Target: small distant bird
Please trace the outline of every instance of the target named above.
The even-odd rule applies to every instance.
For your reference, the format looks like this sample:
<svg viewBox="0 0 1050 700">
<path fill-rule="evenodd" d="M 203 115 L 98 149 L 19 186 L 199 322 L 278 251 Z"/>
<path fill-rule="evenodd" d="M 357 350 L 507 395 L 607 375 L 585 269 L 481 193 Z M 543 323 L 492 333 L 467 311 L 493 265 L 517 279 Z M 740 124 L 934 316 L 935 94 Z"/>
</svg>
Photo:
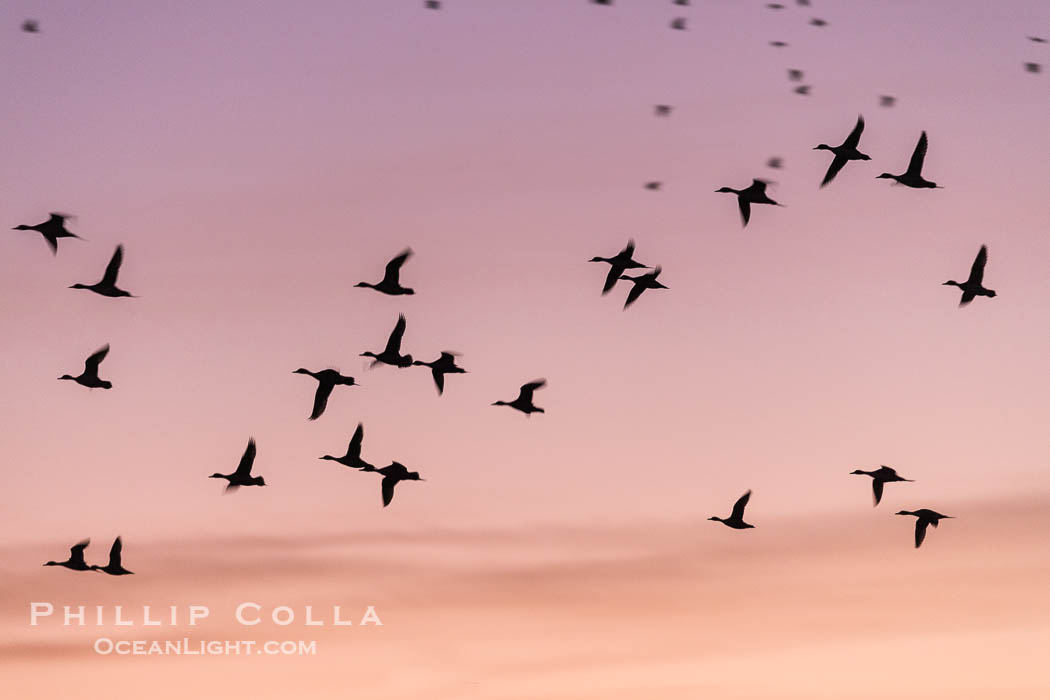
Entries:
<svg viewBox="0 0 1050 700">
<path fill-rule="evenodd" d="M 130 293 L 117 287 L 116 284 L 118 274 L 122 263 L 123 255 L 123 249 L 122 245 L 118 245 L 112 257 L 105 270 L 102 278 L 99 282 L 92 285 L 86 285 L 78 283 L 70 286 L 73 289 L 87 289 L 104 296 L 111 297 L 133 297 Z"/>
<path fill-rule="evenodd" d="M 359 282 L 354 287 L 360 287 L 371 288 L 388 295 L 410 295 L 414 294 L 414 290 L 409 288 L 401 287 L 399 280 L 399 276 L 400 268 L 412 254 L 411 248 L 405 250 L 386 265 L 384 277 L 378 284 L 374 284 L 366 282 Z"/>
<path fill-rule="evenodd" d="M 37 20 L 27 19 L 22 23 L 21 28 L 23 32 L 28 33 L 39 33 L 39 24 Z"/>
<path fill-rule="evenodd" d="M 444 375 L 448 373 L 466 373 L 466 370 L 460 367 L 455 364 L 455 354 L 448 351 L 442 351 L 438 359 L 432 362 L 414 361 L 412 365 L 426 366 L 431 368 L 433 378 L 439 395 L 443 395 L 444 381 Z"/>
<path fill-rule="evenodd" d="M 1030 73 L 1040 73 L 1042 69 L 1041 64 L 1032 62 L 1025 62 L 1025 70 Z"/>
<path fill-rule="evenodd" d="M 234 492 L 241 486 L 250 486 L 254 485 L 265 486 L 265 482 L 262 476 L 251 477 L 251 472 L 256 455 L 256 444 L 253 438 L 250 438 L 244 453 L 235 472 L 228 474 L 215 473 L 208 478 L 220 478 L 225 479 L 229 482 L 225 488 L 224 492 Z"/>
<path fill-rule="evenodd" d="M 876 506 L 880 503 L 883 493 L 884 484 L 890 482 L 912 482 L 913 480 L 905 479 L 899 476 L 893 468 L 881 465 L 879 469 L 870 471 L 860 470 L 851 471 L 851 475 L 867 475 L 873 478 L 873 505 Z"/>
<path fill-rule="evenodd" d="M 673 4 L 681 6 L 689 6 L 690 2 L 689 0 L 674 0 Z"/>
<path fill-rule="evenodd" d="M 797 0 L 797 4 L 800 6 L 810 6 L 810 1 L 808 0 Z"/>
<path fill-rule="evenodd" d="M 832 147 L 822 143 L 813 150 L 828 150 L 834 153 L 834 157 L 819 187 L 823 187 L 831 182 L 849 160 L 870 160 L 869 156 L 860 152 L 857 148 L 860 138 L 865 126 L 863 117 L 859 116 L 853 129 L 840 146 Z"/>
<path fill-rule="evenodd" d="M 100 571 L 112 575 L 129 575 L 134 573 L 124 568 L 121 563 L 122 541 L 119 535 L 114 541 L 111 547 L 108 564 L 104 566 L 92 565 L 91 570 Z"/>
<path fill-rule="evenodd" d="M 113 385 L 109 381 L 100 379 L 98 375 L 99 366 L 109 352 L 110 346 L 107 344 L 91 355 L 85 361 L 85 366 L 83 372 L 78 376 L 74 377 L 67 374 L 60 376 L 58 380 L 71 380 L 85 387 L 92 388 L 110 389 Z"/>
<path fill-rule="evenodd" d="M 589 262 L 602 262 L 607 263 L 611 266 L 606 278 L 601 295 L 604 295 L 611 291 L 626 269 L 645 268 L 649 267 L 635 260 L 632 258 L 635 247 L 634 240 L 629 240 L 625 248 L 620 251 L 617 255 L 611 258 L 595 257 L 591 258 Z"/>
<path fill-rule="evenodd" d="M 750 218 L 752 204 L 769 204 L 779 206 L 783 206 L 768 197 L 765 192 L 767 184 L 765 181 L 754 179 L 750 186 L 742 190 L 738 190 L 727 187 L 723 187 L 717 190 L 716 193 L 732 193 L 737 195 L 738 200 L 738 204 L 744 227 L 746 227 Z"/>
<path fill-rule="evenodd" d="M 670 25 L 672 29 L 677 30 L 687 30 L 687 19 L 683 17 L 677 17 L 672 20 Z"/>
<path fill-rule="evenodd" d="M 604 5 L 608 6 L 612 5 L 612 0 L 590 0 L 595 4 Z"/>
<path fill-rule="evenodd" d="M 659 181 L 651 181 L 644 184 L 645 188 L 651 191 L 656 191 L 660 190 L 662 183 Z"/>
<path fill-rule="evenodd" d="M 779 157 L 771 157 L 767 162 L 767 167 L 774 169 L 781 169 L 783 166 L 783 159 Z"/>
<path fill-rule="evenodd" d="M 766 6 L 768 9 L 779 10 L 786 8 L 783 4 L 777 3 L 767 3 Z"/>
<path fill-rule="evenodd" d="M 307 374 L 319 382 L 315 394 L 312 412 L 308 420 L 317 420 L 324 412 L 329 398 L 336 385 L 355 386 L 355 381 L 354 377 L 344 376 L 334 369 L 325 369 L 315 373 L 304 368 L 299 368 L 292 373 Z"/>
<path fill-rule="evenodd" d="M 919 548 L 924 540 L 926 535 L 927 527 L 931 525 L 936 528 L 940 519 L 952 519 L 954 516 L 946 516 L 931 510 L 923 508 L 916 511 L 898 511 L 896 515 L 909 515 L 917 517 L 915 531 L 915 547 Z"/>
<path fill-rule="evenodd" d="M 788 76 L 789 80 L 795 82 L 799 82 L 803 79 L 804 75 L 804 71 L 797 69 L 788 69 Z"/>
<path fill-rule="evenodd" d="M 823 27 L 828 25 L 828 21 L 818 18 L 812 18 L 810 22 L 811 26 Z"/>
<path fill-rule="evenodd" d="M 374 367 L 380 363 L 386 364 L 402 368 L 408 367 L 412 365 L 413 360 L 411 355 L 401 355 L 400 351 L 402 339 L 406 328 L 406 320 L 404 314 L 399 314 L 399 318 L 389 337 L 385 349 L 379 354 L 370 351 L 362 352 L 361 356 L 375 358 L 370 366 Z"/>
<path fill-rule="evenodd" d="M 890 108 L 895 106 L 897 99 L 893 96 L 885 95 L 881 95 L 879 99 L 880 106 Z"/>
<path fill-rule="evenodd" d="M 1035 36 L 1028 36 L 1027 38 L 1031 41 L 1037 43 L 1046 43 L 1048 42 L 1047 38 Z"/>
<path fill-rule="evenodd" d="M 335 461 L 348 467 L 368 471 L 375 471 L 375 467 L 361 458 L 361 453 L 363 438 L 363 424 L 359 423 L 350 441 L 345 455 L 341 457 L 326 455 L 318 459 Z"/>
<path fill-rule="evenodd" d="M 418 472 L 411 472 L 403 465 L 395 461 L 385 467 L 373 470 L 383 475 L 383 479 L 381 484 L 383 503 L 384 507 L 388 506 L 391 502 L 394 494 L 394 488 L 401 481 L 408 480 L 425 481 L 420 476 Z"/>
<path fill-rule="evenodd" d="M 533 395 L 534 391 L 543 387 L 547 384 L 545 379 L 538 380 L 521 386 L 518 397 L 511 402 L 497 401 L 492 404 L 494 406 L 509 406 L 528 415 L 535 412 L 545 413 L 544 409 L 533 405 Z"/>
<path fill-rule="evenodd" d="M 744 511 L 751 496 L 751 490 L 748 490 L 745 494 L 738 499 L 734 505 L 730 517 L 726 519 L 714 516 L 707 519 L 720 522 L 727 526 L 736 529 L 744 529 L 753 528 L 754 526 L 743 521 Z"/>
<path fill-rule="evenodd" d="M 672 106 L 664 104 L 655 105 L 654 110 L 656 116 L 669 116 L 672 110 Z"/>
<path fill-rule="evenodd" d="M 68 231 L 65 226 L 65 222 L 70 216 L 56 213 L 51 213 L 50 217 L 47 221 L 33 226 L 23 225 L 19 225 L 13 228 L 13 230 L 31 230 L 40 233 L 45 239 L 52 250 L 53 254 L 57 255 L 58 249 L 58 239 L 63 238 L 75 238 L 83 240 L 81 237 Z"/>
<path fill-rule="evenodd" d="M 84 557 L 84 550 L 90 543 L 90 539 L 85 539 L 71 547 L 69 558 L 65 561 L 61 562 L 51 561 L 46 562 L 43 566 L 62 566 L 77 571 L 86 571 L 92 568 L 86 564 Z"/>
<path fill-rule="evenodd" d="M 810 90 L 812 89 L 812 85 L 800 85 L 794 89 L 794 92 L 801 95 L 808 96 L 810 95 Z"/>
<path fill-rule="evenodd" d="M 425 9 L 432 9 L 437 10 L 441 8 L 441 4 L 439 0 L 425 0 Z"/>
<path fill-rule="evenodd" d="M 779 48 L 787 47 L 789 43 L 782 41 L 770 41 L 769 44 L 774 47 Z"/>
<path fill-rule="evenodd" d="M 959 287 L 962 291 L 962 295 L 959 306 L 964 306 L 968 304 L 977 296 L 996 297 L 996 292 L 983 286 L 984 269 L 987 261 L 987 247 L 982 245 L 972 265 L 969 277 L 963 284 L 953 280 L 946 281 L 943 285 L 950 285 Z"/>
<path fill-rule="evenodd" d="M 635 284 L 630 291 L 624 305 L 623 309 L 625 310 L 635 302 L 646 289 L 667 289 L 669 288 L 657 281 L 657 277 L 661 272 L 662 268 L 657 265 L 652 272 L 634 277 L 623 275 L 620 279 L 631 281 Z"/>
<path fill-rule="evenodd" d="M 928 142 L 926 132 L 923 130 L 914 150 L 907 171 L 899 176 L 888 173 L 879 174 L 876 179 L 885 178 L 894 180 L 898 183 L 913 188 L 935 188 L 939 187 L 936 183 L 925 180 L 921 174 L 927 150 Z"/>
</svg>

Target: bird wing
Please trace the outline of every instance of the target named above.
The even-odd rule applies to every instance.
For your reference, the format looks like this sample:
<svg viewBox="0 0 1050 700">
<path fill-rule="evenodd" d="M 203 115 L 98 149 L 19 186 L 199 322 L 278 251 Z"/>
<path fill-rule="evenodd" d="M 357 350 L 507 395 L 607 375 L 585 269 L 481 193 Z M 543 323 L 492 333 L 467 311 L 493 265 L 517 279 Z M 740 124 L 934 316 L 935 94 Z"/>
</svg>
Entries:
<svg viewBox="0 0 1050 700">
<path fill-rule="evenodd" d="M 859 116 L 856 125 L 843 143 L 843 146 L 854 150 L 858 146 L 861 135 L 864 129 L 865 123 L 862 116 Z"/>
<path fill-rule="evenodd" d="M 921 517 L 916 519 L 915 536 L 915 547 L 919 548 L 924 540 L 926 533 L 929 521 Z"/>
<path fill-rule="evenodd" d="M 121 562 L 122 542 L 120 537 L 118 536 L 114 541 L 111 547 L 109 555 L 109 566 L 112 568 L 121 568 Z"/>
<path fill-rule="evenodd" d="M 743 520 L 744 511 L 751 496 L 751 490 L 749 490 L 737 500 L 733 507 L 730 519 L 737 520 Z"/>
<path fill-rule="evenodd" d="M 748 224 L 750 217 L 750 202 L 742 196 L 738 196 L 738 204 L 744 227 Z"/>
<path fill-rule="evenodd" d="M 633 239 L 629 239 L 624 249 L 619 253 L 617 257 L 621 256 L 625 256 L 627 258 L 631 258 L 635 249 L 635 243 Z"/>
<path fill-rule="evenodd" d="M 91 355 L 85 360 L 85 374 L 97 374 L 100 364 L 108 354 L 110 348 L 108 344 Z"/>
<path fill-rule="evenodd" d="M 122 245 L 118 245 L 111 259 L 106 268 L 100 284 L 107 285 L 115 285 L 123 257 L 123 249 Z"/>
<path fill-rule="evenodd" d="M 976 296 L 973 291 L 967 289 L 963 291 L 959 306 L 961 307 L 969 304 Z"/>
<path fill-rule="evenodd" d="M 923 131 L 918 141 L 908 166 L 907 173 L 914 175 L 920 175 L 924 162 L 927 150 L 928 142 L 927 136 L 925 131 Z"/>
<path fill-rule="evenodd" d="M 635 282 L 628 295 L 623 308 L 625 309 L 632 305 L 640 296 L 646 288 L 636 282 Z"/>
<path fill-rule="evenodd" d="M 384 507 L 388 506 L 392 500 L 394 493 L 394 488 L 399 480 L 395 477 L 391 476 L 385 476 L 381 483 L 383 503 Z"/>
<path fill-rule="evenodd" d="M 972 265 L 968 281 L 971 284 L 981 284 L 983 278 L 984 270 L 987 260 L 987 249 L 985 245 L 982 245 Z"/>
<path fill-rule="evenodd" d="M 838 173 L 844 166 L 848 159 L 837 154 L 832 161 L 819 187 L 824 187 L 833 180 Z"/>
<path fill-rule="evenodd" d="M 251 472 L 256 455 L 256 445 L 254 438 L 250 438 L 245 451 L 242 456 L 237 468 L 235 474 L 239 476 L 248 476 Z M 228 486 L 227 490 L 230 490 Z"/>
<path fill-rule="evenodd" d="M 399 270 L 404 263 L 412 254 L 410 247 L 394 258 L 386 265 L 385 270 L 384 278 L 381 284 L 385 283 L 397 285 L 399 282 Z"/>
<path fill-rule="evenodd" d="M 42 234 L 49 246 L 53 253 L 53 254 L 57 255 L 58 249 L 58 243 L 57 239 L 54 234 L 48 233 L 42 233 Z"/>
<path fill-rule="evenodd" d="M 443 395 L 444 381 L 444 373 L 436 369 L 432 369 L 432 375 L 439 395 Z"/>
<path fill-rule="evenodd" d="M 520 389 L 518 400 L 528 403 L 532 403 L 534 391 L 545 386 L 546 380 L 541 378 L 540 380 L 522 385 Z"/>
<path fill-rule="evenodd" d="M 361 451 L 363 440 L 363 423 L 359 423 L 352 437 L 347 450 L 347 456 L 355 459 L 360 459 Z"/>
<path fill-rule="evenodd" d="M 85 548 L 90 544 L 90 539 L 85 539 L 71 547 L 69 561 L 73 563 L 85 564 L 84 553 Z"/>
<path fill-rule="evenodd" d="M 400 349 L 403 336 L 406 326 L 406 320 L 403 314 L 399 314 L 399 319 L 389 337 L 385 352 L 389 353 L 400 354 Z"/>
<path fill-rule="evenodd" d="M 617 264 L 611 264 L 610 269 L 608 273 L 603 287 L 602 294 L 604 295 L 611 291 L 625 270 L 626 268 Z"/>
<path fill-rule="evenodd" d="M 226 485 L 224 490 L 224 494 L 227 493 L 232 493 L 238 491 L 241 485 L 231 482 Z"/>
<path fill-rule="evenodd" d="M 873 505 L 876 506 L 880 503 L 883 493 L 884 482 L 878 478 L 874 478 L 872 483 L 873 489 Z"/>
<path fill-rule="evenodd" d="M 308 420 L 315 420 L 323 414 L 326 408 L 328 400 L 335 387 L 334 383 L 319 381 L 315 394 L 312 412 Z"/>
</svg>

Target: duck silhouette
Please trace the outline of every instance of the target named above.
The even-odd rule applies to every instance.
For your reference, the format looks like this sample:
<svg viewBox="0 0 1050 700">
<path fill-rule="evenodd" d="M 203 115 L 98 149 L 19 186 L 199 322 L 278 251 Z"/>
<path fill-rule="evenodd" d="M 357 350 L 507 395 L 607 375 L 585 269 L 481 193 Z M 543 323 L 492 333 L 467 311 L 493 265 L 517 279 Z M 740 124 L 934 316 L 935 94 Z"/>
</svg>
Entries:
<svg viewBox="0 0 1050 700">
<path fill-rule="evenodd" d="M 374 470 L 383 476 L 381 485 L 383 504 L 385 508 L 391 503 L 394 493 L 395 486 L 401 481 L 408 480 L 424 481 L 417 472 L 410 471 L 403 465 L 395 461 L 388 466 Z"/>
<path fill-rule="evenodd" d="M 439 395 L 443 395 L 444 381 L 444 375 L 448 373 L 466 373 L 466 370 L 460 367 L 455 364 L 455 354 L 448 351 L 442 351 L 438 359 L 432 362 L 414 361 L 412 365 L 425 366 L 430 368 Z"/>
<path fill-rule="evenodd" d="M 897 99 L 896 97 L 888 95 L 881 95 L 879 98 L 879 102 L 880 106 L 889 108 L 895 106 Z"/>
<path fill-rule="evenodd" d="M 884 484 L 890 482 L 912 482 L 913 480 L 901 478 L 894 469 L 881 464 L 878 470 L 867 471 L 858 469 L 850 473 L 853 475 L 867 475 L 873 478 L 872 486 L 873 488 L 873 506 L 877 506 L 880 502 L 882 497 Z"/>
<path fill-rule="evenodd" d="M 492 404 L 494 406 L 508 406 L 524 413 L 528 416 L 535 412 L 544 413 L 544 409 L 533 405 L 533 393 L 546 385 L 546 379 L 540 379 L 521 386 L 518 397 L 511 402 L 497 401 Z"/>
<path fill-rule="evenodd" d="M 111 389 L 112 385 L 110 381 L 99 379 L 98 372 L 100 364 L 105 358 L 109 352 L 110 346 L 107 344 L 91 355 L 85 361 L 85 366 L 83 371 L 80 375 L 75 377 L 67 374 L 60 376 L 58 380 L 70 380 L 89 388 Z"/>
<path fill-rule="evenodd" d="M 410 247 L 394 258 L 386 265 L 384 277 L 379 283 L 375 284 L 364 282 L 357 283 L 355 287 L 371 288 L 382 293 L 389 295 L 412 295 L 416 292 L 412 289 L 401 286 L 399 280 L 400 268 L 412 254 Z"/>
<path fill-rule="evenodd" d="M 655 105 L 654 110 L 656 116 L 669 116 L 672 111 L 672 106 L 664 104 Z"/>
<path fill-rule="evenodd" d="M 123 245 L 118 245 L 105 270 L 102 279 L 93 285 L 86 285 L 78 283 L 69 287 L 73 289 L 86 289 L 107 297 L 133 297 L 130 293 L 117 287 L 116 283 L 123 258 Z"/>
<path fill-rule="evenodd" d="M 36 20 L 28 19 L 22 23 L 21 28 L 23 32 L 28 33 L 39 33 L 39 24 Z"/>
<path fill-rule="evenodd" d="M 40 233 L 46 241 L 51 249 L 54 255 L 57 255 L 58 249 L 58 240 L 62 238 L 73 238 L 84 240 L 79 236 L 70 232 L 66 228 L 65 223 L 70 216 L 56 213 L 51 213 L 48 220 L 39 224 L 30 226 L 26 225 L 19 225 L 14 227 L 13 230 L 25 230 L 34 231 Z"/>
<path fill-rule="evenodd" d="M 251 476 L 251 472 L 256 455 L 256 444 L 253 438 L 250 438 L 245 451 L 242 456 L 236 471 L 230 474 L 213 473 L 209 478 L 219 478 L 226 479 L 228 483 L 223 492 L 234 492 L 241 486 L 266 486 L 263 476 Z"/>
<path fill-rule="evenodd" d="M 804 75 L 804 71 L 797 69 L 788 69 L 788 77 L 789 81 L 795 82 L 799 82 L 803 79 Z"/>
<path fill-rule="evenodd" d="M 86 563 L 84 557 L 84 550 L 90 543 L 90 539 L 84 539 L 71 547 L 69 558 L 65 561 L 61 562 L 51 561 L 46 562 L 43 566 L 61 566 L 76 571 L 86 571 L 92 569 Z"/>
<path fill-rule="evenodd" d="M 597 257 L 592 257 L 589 262 L 603 262 L 610 265 L 610 269 L 606 277 L 602 292 L 603 296 L 610 292 L 627 269 L 646 268 L 647 266 L 633 259 L 635 244 L 633 240 L 628 240 L 627 244 L 621 251 L 611 258 Z"/>
<path fill-rule="evenodd" d="M 832 147 L 822 143 L 815 147 L 814 150 L 827 150 L 833 152 L 834 157 L 819 187 L 823 187 L 831 182 L 849 160 L 870 160 L 869 156 L 860 152 L 857 147 L 865 125 L 863 117 L 859 116 L 855 126 L 840 146 Z"/>
<path fill-rule="evenodd" d="M 344 376 L 334 369 L 325 369 L 315 373 L 304 368 L 299 368 L 292 373 L 308 375 L 317 380 L 318 384 L 315 394 L 312 412 L 307 420 L 315 420 L 323 414 L 326 408 L 328 400 L 336 385 L 355 386 L 355 378 Z"/>
<path fill-rule="evenodd" d="M 105 566 L 91 565 L 91 570 L 100 571 L 112 575 L 130 575 L 135 573 L 124 568 L 121 563 L 122 541 L 119 535 L 114 541 L 111 547 L 109 555 L 109 561 Z"/>
<path fill-rule="evenodd" d="M 916 511 L 908 511 L 902 510 L 895 513 L 898 515 L 908 515 L 916 517 L 915 536 L 915 547 L 919 548 L 925 539 L 927 528 L 931 524 L 935 529 L 941 519 L 951 519 L 954 517 L 944 515 L 932 510 L 923 508 Z"/>
<path fill-rule="evenodd" d="M 337 457 L 329 455 L 323 456 L 318 459 L 334 461 L 351 468 L 367 471 L 375 471 L 375 467 L 361 458 L 361 452 L 363 440 L 363 424 L 359 423 L 350 441 L 345 455 L 341 457 Z"/>
<path fill-rule="evenodd" d="M 360 356 L 375 358 L 369 367 L 373 367 L 381 363 L 403 368 L 411 366 L 413 362 L 412 355 L 401 355 L 401 343 L 406 327 L 406 320 L 404 314 L 399 314 L 399 318 L 389 337 L 385 349 L 378 354 L 370 351 L 363 352 Z"/>
<path fill-rule="evenodd" d="M 635 302 L 646 289 L 669 289 L 657 280 L 657 278 L 663 269 L 658 265 L 652 272 L 633 277 L 624 275 L 619 279 L 633 281 L 633 286 L 628 295 L 623 308 L 625 310 Z"/>
<path fill-rule="evenodd" d="M 760 180 L 754 178 L 752 184 L 745 189 L 739 190 L 728 187 L 723 187 L 717 190 L 716 193 L 732 193 L 737 195 L 739 208 L 744 228 L 749 223 L 752 204 L 769 204 L 779 206 L 784 206 L 766 196 L 766 190 L 767 182 Z"/>
<path fill-rule="evenodd" d="M 966 281 L 962 283 L 952 280 L 947 281 L 942 285 L 950 285 L 959 287 L 962 291 L 959 307 L 967 305 L 977 296 L 983 296 L 991 298 L 996 296 L 996 292 L 983 286 L 984 269 L 987 261 L 987 247 L 982 245 L 972 265 L 969 277 Z"/>
<path fill-rule="evenodd" d="M 875 179 L 893 179 L 896 183 L 913 188 L 936 188 L 940 187 L 933 182 L 925 180 L 921 174 L 928 145 L 927 133 L 923 131 L 917 143 L 910 160 L 908 168 L 902 175 L 894 175 L 890 173 L 882 173 Z"/>
<path fill-rule="evenodd" d="M 749 490 L 744 494 L 735 502 L 730 517 L 725 519 L 715 516 L 708 518 L 710 520 L 720 522 L 729 527 L 736 529 L 744 529 L 753 528 L 754 526 L 745 522 L 743 519 L 745 509 L 751 496 L 751 490 Z"/>
</svg>

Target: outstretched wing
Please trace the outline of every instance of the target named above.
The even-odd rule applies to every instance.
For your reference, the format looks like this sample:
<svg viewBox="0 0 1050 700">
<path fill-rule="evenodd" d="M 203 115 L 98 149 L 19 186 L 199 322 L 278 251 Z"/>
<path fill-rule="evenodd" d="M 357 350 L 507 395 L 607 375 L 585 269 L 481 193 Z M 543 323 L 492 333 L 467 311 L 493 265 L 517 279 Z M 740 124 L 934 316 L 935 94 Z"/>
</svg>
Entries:
<svg viewBox="0 0 1050 700">
<path fill-rule="evenodd" d="M 645 289 L 645 287 L 636 282 L 633 285 L 628 295 L 623 308 L 626 309 L 634 303 L 640 296 Z"/>
<path fill-rule="evenodd" d="M 109 555 L 109 566 L 112 568 L 121 568 L 121 560 L 122 544 L 121 537 L 118 536 L 114 541 L 111 547 Z"/>
<path fill-rule="evenodd" d="M 444 381 L 444 373 L 439 370 L 435 368 L 436 369 L 432 369 L 432 375 L 439 395 L 443 395 Z"/>
<path fill-rule="evenodd" d="M 972 265 L 968 281 L 971 284 L 980 284 L 983 280 L 984 269 L 987 261 L 987 249 L 985 245 L 982 245 Z"/>
<path fill-rule="evenodd" d="M 751 490 L 749 490 L 737 500 L 733 507 L 730 518 L 736 520 L 743 520 L 744 511 L 751 496 Z"/>
<path fill-rule="evenodd" d="M 625 268 L 616 264 L 612 264 L 608 273 L 603 287 L 602 294 L 604 295 L 611 291 L 625 270 Z"/>
<path fill-rule="evenodd" d="M 406 320 L 404 314 L 399 314 L 399 319 L 388 340 L 386 347 L 385 352 L 389 353 L 400 354 L 400 349 L 403 336 L 406 326 Z"/>
<path fill-rule="evenodd" d="M 399 270 L 404 263 L 412 254 L 412 250 L 408 248 L 388 263 L 385 268 L 384 278 L 381 284 L 390 284 L 397 285 L 399 282 Z"/>
<path fill-rule="evenodd" d="M 847 162 L 847 158 L 837 155 L 836 155 L 832 161 L 819 187 L 823 187 L 830 183 L 844 166 Z"/>
<path fill-rule="evenodd" d="M 363 440 L 363 423 L 359 423 L 352 437 L 347 450 L 347 456 L 354 460 L 360 459 Z"/>
<path fill-rule="evenodd" d="M 629 239 L 624 249 L 619 253 L 617 257 L 624 256 L 622 257 L 628 258 L 632 257 L 635 249 L 635 243 L 633 239 Z"/>
<path fill-rule="evenodd" d="M 877 506 L 880 502 L 883 494 L 884 482 L 876 477 L 872 482 L 873 488 L 873 506 Z"/>
<path fill-rule="evenodd" d="M 928 142 L 927 136 L 925 131 L 923 131 L 915 148 L 908 166 L 907 173 L 914 175 L 919 175 L 922 169 L 927 150 Z"/>
<path fill-rule="evenodd" d="M 85 373 L 89 375 L 94 374 L 97 376 L 98 369 L 100 364 L 108 354 L 110 348 L 108 343 L 85 360 Z"/>
<path fill-rule="evenodd" d="M 250 474 L 256 455 L 256 445 L 254 438 L 250 438 L 245 451 L 234 474 L 242 477 L 246 477 Z M 227 490 L 232 490 L 228 485 Z"/>
<path fill-rule="evenodd" d="M 742 196 L 738 196 L 738 204 L 744 227 L 746 227 L 750 218 L 750 202 Z"/>
<path fill-rule="evenodd" d="M 319 381 L 315 394 L 312 412 L 308 420 L 315 420 L 323 414 L 326 408 L 328 400 L 333 390 L 335 385 L 331 383 L 323 381 Z"/>
<path fill-rule="evenodd" d="M 90 544 L 90 539 L 85 539 L 71 547 L 69 560 L 71 563 L 85 565 L 84 552 L 85 548 Z"/>
<path fill-rule="evenodd" d="M 915 547 L 919 548 L 924 540 L 927 531 L 928 521 L 920 517 L 916 519 L 915 536 Z"/>
<path fill-rule="evenodd" d="M 384 507 L 388 506 L 392 500 L 394 493 L 394 488 L 399 480 L 395 477 L 389 476 L 385 476 L 382 481 L 381 488 L 382 486 L 382 495 Z"/>
<path fill-rule="evenodd" d="M 968 305 L 976 296 L 970 289 L 965 289 L 962 294 L 959 305 L 960 307 Z"/>
<path fill-rule="evenodd" d="M 518 400 L 528 403 L 532 403 L 534 391 L 543 387 L 547 384 L 545 379 L 541 379 L 521 386 Z"/>
<path fill-rule="evenodd" d="M 865 123 L 862 116 L 859 116 L 856 125 L 846 139 L 842 145 L 853 150 L 858 146 L 861 135 L 864 129 Z"/>
<path fill-rule="evenodd" d="M 111 259 L 106 268 L 100 284 L 107 285 L 115 285 L 123 257 L 123 249 L 122 245 L 118 245 Z"/>
</svg>

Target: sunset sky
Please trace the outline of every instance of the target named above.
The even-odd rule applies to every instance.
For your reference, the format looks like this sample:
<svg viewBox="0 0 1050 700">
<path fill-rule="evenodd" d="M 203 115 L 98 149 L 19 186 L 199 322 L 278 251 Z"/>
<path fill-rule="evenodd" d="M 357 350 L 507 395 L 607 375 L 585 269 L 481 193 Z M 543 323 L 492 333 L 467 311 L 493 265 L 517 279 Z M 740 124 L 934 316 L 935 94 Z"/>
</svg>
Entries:
<svg viewBox="0 0 1050 700">
<path fill-rule="evenodd" d="M 1048 74 L 1025 73 L 1024 62 L 1050 63 L 1050 48 L 1025 36 L 1050 36 L 1050 7 L 1040 0 L 817 1 L 772 12 L 764 1 L 650 0 L 445 0 L 439 13 L 414 0 L 177 3 L 13 1 L 1 5 L 0 301 L 2 494 L 0 678 L 20 697 L 96 697 L 83 688 L 104 683 L 111 697 L 187 698 L 211 689 L 230 697 L 407 698 L 808 698 L 1047 698 L 1050 685 L 1043 658 L 1050 645 L 1050 442 L 1050 290 Z M 98 631 L 29 628 L 29 600 L 76 604 L 211 604 L 217 617 L 230 601 L 378 607 L 384 627 L 318 631 L 318 657 L 265 659 L 99 658 L 90 649 Z M 403 350 L 424 361 L 452 349 L 469 374 L 449 376 L 439 398 L 426 368 L 368 370 L 363 350 L 381 350 L 400 312 L 408 318 Z M 618 252 L 630 237 L 665 285 L 622 312 L 628 283 L 601 297 L 607 266 L 586 261 Z M 383 509 L 378 479 L 317 458 L 343 452 L 358 421 L 365 425 L 363 457 L 378 466 L 396 460 L 423 474 Z M 88 561 L 101 563 L 118 533 L 133 576 L 118 578 L 39 566 L 89 536 Z M 859 146 L 873 160 L 849 163 L 827 188 L 817 188 L 832 155 L 812 146 L 841 143 L 861 113 L 868 124 Z M 269 485 L 225 496 L 211 473 L 233 471 L 250 435 L 259 443 L 255 470 Z M 336 367 L 362 385 L 336 389 L 322 418 L 307 422 L 316 383 L 292 370 Z M 984 283 L 999 294 L 958 309 L 959 290 L 940 283 L 965 277 L 981 244 L 990 250 Z M 904 170 L 921 131 L 930 135 L 924 174 L 945 189 L 911 190 L 875 177 Z M 67 287 L 98 280 L 117 243 L 126 249 L 119 283 L 140 298 L 110 299 Z M 416 252 L 401 272 L 414 297 L 388 297 L 352 285 L 380 280 L 386 261 L 409 245 Z M 741 189 L 758 176 L 784 208 L 757 206 L 746 229 L 723 185 Z M 55 381 L 107 342 L 106 392 Z M 77 215 L 55 258 L 38 233 L 7 229 L 43 221 L 52 210 Z M 888 464 L 916 483 L 891 485 L 873 510 L 868 479 L 848 472 Z M 915 552 L 911 519 L 892 515 L 924 506 L 951 515 Z M 545 376 L 533 417 L 490 404 Z M 709 523 L 750 487 L 749 532 Z M 212 638 L 262 635 L 215 619 Z M 787 69 L 804 69 L 811 96 L 794 95 Z M 40 20 L 41 34 L 18 31 L 28 17 Z M 655 103 L 674 105 L 670 118 L 652 116 Z M 311 639 L 312 628 L 267 631 Z M 688 17 L 689 31 L 671 31 L 674 16 Z"/>
</svg>

